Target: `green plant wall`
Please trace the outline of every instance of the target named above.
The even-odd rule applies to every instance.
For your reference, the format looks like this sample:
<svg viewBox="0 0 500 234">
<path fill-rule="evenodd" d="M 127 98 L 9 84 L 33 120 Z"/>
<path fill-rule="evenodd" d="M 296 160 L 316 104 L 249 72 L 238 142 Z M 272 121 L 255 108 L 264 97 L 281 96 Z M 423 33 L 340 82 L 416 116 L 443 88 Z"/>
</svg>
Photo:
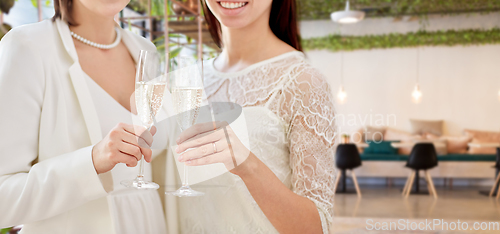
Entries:
<svg viewBox="0 0 500 234">
<path fill-rule="evenodd" d="M 361 10 L 365 11 L 368 17 L 395 16 L 404 15 L 447 14 L 481 12 L 487 12 L 500 11 L 500 0 L 350 0 L 351 9 Z M 297 0 L 300 19 L 304 20 L 319 19 L 328 19 L 332 12 L 345 9 L 345 0 Z"/>
<path fill-rule="evenodd" d="M 9 232 L 12 228 L 2 228 L 4 229 L 0 229 L 0 234 L 8 234 Z"/>
<path fill-rule="evenodd" d="M 370 35 L 366 36 L 350 36 L 332 35 L 324 37 L 307 39 L 301 40 L 305 50 L 312 50 L 316 49 L 321 50 L 340 51 L 365 50 L 369 49 L 407 47 L 426 46 L 441 46 L 472 45 L 495 44 L 500 43 L 500 28 L 496 28 L 489 30 L 465 30 L 455 31 L 455 30 L 431 32 L 421 31 L 413 33 L 401 34 Z"/>
</svg>

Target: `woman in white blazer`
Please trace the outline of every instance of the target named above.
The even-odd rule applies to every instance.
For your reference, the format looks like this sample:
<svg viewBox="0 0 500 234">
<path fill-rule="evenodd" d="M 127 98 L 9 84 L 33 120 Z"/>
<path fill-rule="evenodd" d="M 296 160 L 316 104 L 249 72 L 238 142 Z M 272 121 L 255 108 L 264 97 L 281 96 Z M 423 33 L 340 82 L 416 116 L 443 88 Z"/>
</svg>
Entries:
<svg viewBox="0 0 500 234">
<path fill-rule="evenodd" d="M 56 12 L 54 19 L 12 29 L 0 43 L 0 228 L 23 224 L 22 233 L 164 233 L 166 228 L 160 199 L 156 191 L 140 191 L 117 186 L 121 180 L 133 179 L 137 172 L 134 167 L 143 154 L 148 163 L 157 153 L 152 153 L 150 148 L 155 130 L 150 132 L 126 122 L 134 118 L 129 99 L 134 89 L 135 63 L 141 49 L 155 51 L 155 47 L 150 41 L 117 27 L 112 17 L 126 6 L 128 0 L 55 0 Z M 111 49 L 96 48 L 72 38 L 71 31 L 95 43 L 110 44 L 121 34 L 121 40 L 117 46 Z M 146 168 L 146 179 L 151 179 L 151 166 Z M 167 139 L 158 139 L 154 140 L 165 143 Z M 166 130 L 162 127 L 158 127 L 158 132 Z M 148 145 L 139 145 L 140 140 Z"/>
</svg>

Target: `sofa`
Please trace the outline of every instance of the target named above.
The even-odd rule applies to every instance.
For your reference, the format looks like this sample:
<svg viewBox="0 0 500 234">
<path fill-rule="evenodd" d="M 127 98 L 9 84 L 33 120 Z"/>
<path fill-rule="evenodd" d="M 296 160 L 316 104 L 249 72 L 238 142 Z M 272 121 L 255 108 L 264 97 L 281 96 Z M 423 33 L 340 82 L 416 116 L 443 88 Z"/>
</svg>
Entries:
<svg viewBox="0 0 500 234">
<path fill-rule="evenodd" d="M 414 120 L 410 120 L 412 124 L 412 130 L 409 132 L 391 128 L 367 126 L 351 134 L 351 142 L 364 146 L 359 148 L 364 165 L 356 170 L 356 174 L 360 177 L 407 177 L 411 170 L 404 167 L 411 151 L 412 144 L 422 142 L 429 142 L 434 143 L 438 154 L 439 166 L 429 171 L 433 178 L 459 178 L 490 179 L 494 177 L 495 171 L 492 167 L 496 159 L 495 151 L 495 147 L 481 147 L 481 144 L 500 143 L 500 132 L 491 132 L 465 129 L 463 135 L 459 136 L 447 136 L 442 134 L 442 121 Z M 404 143 L 410 143 L 407 147 L 391 148 L 395 142 Z"/>
</svg>

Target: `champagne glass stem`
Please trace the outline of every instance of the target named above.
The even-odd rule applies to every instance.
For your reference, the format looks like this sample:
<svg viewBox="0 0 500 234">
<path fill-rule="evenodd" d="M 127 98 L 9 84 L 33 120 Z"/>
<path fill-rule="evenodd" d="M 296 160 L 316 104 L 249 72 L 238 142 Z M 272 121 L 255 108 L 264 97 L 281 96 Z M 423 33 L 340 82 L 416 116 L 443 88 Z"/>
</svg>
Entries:
<svg viewBox="0 0 500 234">
<path fill-rule="evenodd" d="M 184 170 L 183 174 L 184 180 L 183 186 L 189 186 L 188 179 L 188 171 L 187 173 L 188 169 L 188 166 L 186 165 L 184 165 Z"/>
<path fill-rule="evenodd" d="M 144 163 L 145 165 L 144 155 L 141 154 L 141 159 L 139 163 L 139 173 L 137 177 L 142 179 L 144 176 Z M 151 126 L 147 127 L 147 131 L 150 131 L 153 125 L 149 125 Z"/>
<path fill-rule="evenodd" d="M 144 176 L 144 155 L 142 155 L 142 157 L 139 163 L 140 163 L 140 167 L 139 171 L 138 178 L 143 178 Z"/>
</svg>

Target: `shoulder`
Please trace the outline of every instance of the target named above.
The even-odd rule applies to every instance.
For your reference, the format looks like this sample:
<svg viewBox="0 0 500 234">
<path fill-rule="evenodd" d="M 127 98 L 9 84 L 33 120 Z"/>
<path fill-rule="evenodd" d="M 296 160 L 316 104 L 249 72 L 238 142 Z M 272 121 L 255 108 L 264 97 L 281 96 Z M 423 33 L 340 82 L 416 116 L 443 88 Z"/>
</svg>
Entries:
<svg viewBox="0 0 500 234">
<path fill-rule="evenodd" d="M 294 77 L 294 81 L 299 84 L 306 83 L 327 90 L 331 89 L 327 81 L 326 77 L 323 73 L 306 61 L 305 56 L 302 52 L 293 58 L 295 59 L 291 65 L 292 69 L 291 68 L 292 77 Z"/>
<path fill-rule="evenodd" d="M 139 45 L 141 49 L 150 50 L 156 50 L 156 46 L 149 40 L 128 30 L 126 29 L 122 29 L 122 33 L 123 31 L 126 36 Z"/>
<path fill-rule="evenodd" d="M 50 20 L 45 20 L 40 22 L 16 27 L 11 30 L 4 36 L 0 42 L 0 48 L 4 47 L 14 46 L 31 47 L 29 48 L 46 46 L 49 42 L 55 41 L 54 35 L 56 26 L 55 27 L 55 23 Z"/>
<path fill-rule="evenodd" d="M 11 60 L 17 65 L 22 64 L 26 66 L 30 66 L 35 67 L 44 63 L 44 61 L 53 61 L 48 58 L 54 55 L 53 49 L 58 42 L 56 37 L 58 33 L 55 25 L 51 20 L 47 20 L 37 23 L 16 27 L 9 31 L 0 41 L 0 61 Z M 0 65 L 0 69 L 7 69 L 9 63 L 2 62 Z"/>
</svg>

